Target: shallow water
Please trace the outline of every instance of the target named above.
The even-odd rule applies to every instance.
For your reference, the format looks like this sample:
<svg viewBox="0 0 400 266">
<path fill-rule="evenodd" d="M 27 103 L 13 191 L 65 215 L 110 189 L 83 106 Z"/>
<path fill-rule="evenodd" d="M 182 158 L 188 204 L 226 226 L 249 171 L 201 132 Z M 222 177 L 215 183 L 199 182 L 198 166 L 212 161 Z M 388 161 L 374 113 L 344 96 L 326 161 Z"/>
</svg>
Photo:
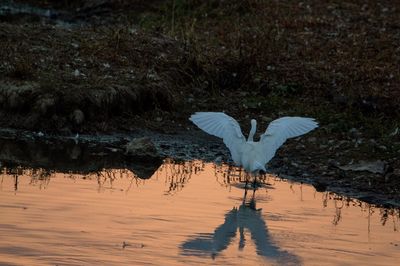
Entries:
<svg viewBox="0 0 400 266">
<path fill-rule="evenodd" d="M 118 169 L 109 169 L 89 174 L 59 173 L 52 171 L 19 167 L 1 168 L 0 183 L 0 265 L 201 265 L 205 264 L 220 265 L 366 265 L 397 265 L 400 260 L 399 210 L 379 208 L 365 203 L 326 192 L 316 192 L 312 186 L 289 182 L 270 175 L 262 179 L 264 185 L 254 192 L 243 189 L 242 174 L 237 169 L 198 161 L 178 163 L 166 160 L 150 179 L 139 179 L 130 170 Z"/>
</svg>

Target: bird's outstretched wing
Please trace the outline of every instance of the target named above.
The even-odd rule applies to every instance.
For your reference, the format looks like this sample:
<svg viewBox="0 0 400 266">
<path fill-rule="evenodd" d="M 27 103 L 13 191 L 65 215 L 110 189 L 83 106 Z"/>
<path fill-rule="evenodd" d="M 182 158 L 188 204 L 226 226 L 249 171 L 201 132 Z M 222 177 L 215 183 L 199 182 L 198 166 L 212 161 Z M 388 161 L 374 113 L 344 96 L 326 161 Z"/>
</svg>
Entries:
<svg viewBox="0 0 400 266">
<path fill-rule="evenodd" d="M 260 141 L 266 156 L 266 163 L 271 160 L 274 156 L 278 148 L 289 138 L 297 137 L 306 133 L 318 127 L 318 123 L 313 118 L 295 117 L 282 117 L 271 122 L 267 128 L 264 134 L 261 135 Z"/>
<path fill-rule="evenodd" d="M 191 115 L 190 120 L 201 129 L 207 133 L 223 139 L 223 141 L 230 151 L 233 160 L 235 164 L 240 165 L 240 161 L 241 149 L 246 140 L 237 121 L 233 118 L 221 112 L 196 112 L 195 114 Z"/>
</svg>

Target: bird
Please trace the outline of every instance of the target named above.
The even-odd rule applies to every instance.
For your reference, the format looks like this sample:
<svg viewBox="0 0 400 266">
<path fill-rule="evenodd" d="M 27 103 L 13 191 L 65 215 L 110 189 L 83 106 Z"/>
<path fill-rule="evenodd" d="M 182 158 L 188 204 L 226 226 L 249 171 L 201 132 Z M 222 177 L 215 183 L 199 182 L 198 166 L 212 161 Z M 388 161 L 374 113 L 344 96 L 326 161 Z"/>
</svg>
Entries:
<svg viewBox="0 0 400 266">
<path fill-rule="evenodd" d="M 276 152 L 284 143 L 287 139 L 297 137 L 307 133 L 318 127 L 318 123 L 314 118 L 302 117 L 292 117 L 288 116 L 279 118 L 271 122 L 264 133 L 260 135 L 259 141 L 254 141 L 254 136 L 256 132 L 257 122 L 255 119 L 251 119 L 251 128 L 247 140 L 243 134 L 239 124 L 235 119 L 223 112 L 196 112 L 190 116 L 189 120 L 202 130 L 211 135 L 221 138 L 229 150 L 233 161 L 236 166 L 242 167 L 249 174 L 253 176 L 266 173 L 266 164 L 275 156 Z"/>
</svg>

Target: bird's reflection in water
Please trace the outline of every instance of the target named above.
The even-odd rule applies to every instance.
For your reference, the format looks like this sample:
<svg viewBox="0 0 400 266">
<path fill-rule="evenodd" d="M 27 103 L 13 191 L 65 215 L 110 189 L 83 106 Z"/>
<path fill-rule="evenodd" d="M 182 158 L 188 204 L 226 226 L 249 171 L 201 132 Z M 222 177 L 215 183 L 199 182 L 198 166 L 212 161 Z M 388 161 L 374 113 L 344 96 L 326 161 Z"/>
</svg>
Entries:
<svg viewBox="0 0 400 266">
<path fill-rule="evenodd" d="M 251 238 L 255 245 L 257 254 L 267 259 L 280 264 L 289 265 L 297 265 L 301 264 L 300 258 L 293 254 L 280 248 L 274 243 L 272 238 L 268 231 L 267 226 L 262 215 L 262 210 L 256 208 L 255 190 L 249 191 L 250 193 L 245 188 L 244 197 L 242 203 L 239 207 L 234 207 L 229 211 L 225 215 L 224 223 L 217 227 L 213 233 L 199 233 L 192 237 L 180 246 L 183 255 L 204 256 L 210 256 L 214 259 L 231 244 L 236 237 L 239 236 L 239 244 L 238 249 L 243 250 L 246 245 L 246 236 L 245 232 L 250 232 Z M 252 194 L 248 200 L 248 194 Z"/>
</svg>

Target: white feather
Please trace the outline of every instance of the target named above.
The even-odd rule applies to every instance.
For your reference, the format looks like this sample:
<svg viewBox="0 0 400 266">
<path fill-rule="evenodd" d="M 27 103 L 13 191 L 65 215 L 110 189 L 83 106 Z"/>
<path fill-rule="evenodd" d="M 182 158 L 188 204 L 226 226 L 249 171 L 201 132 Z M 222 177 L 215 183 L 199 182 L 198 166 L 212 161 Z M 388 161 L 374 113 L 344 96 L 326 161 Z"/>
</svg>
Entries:
<svg viewBox="0 0 400 266">
<path fill-rule="evenodd" d="M 240 156 L 241 146 L 246 142 L 245 138 L 242 133 L 240 126 L 237 121 L 233 118 L 221 112 L 197 112 L 188 119 L 190 120 L 201 129 L 207 133 L 223 139 L 223 141 L 230 151 L 233 160 L 235 164 L 240 165 Z"/>
<path fill-rule="evenodd" d="M 236 120 L 229 116 L 221 112 L 196 112 L 189 119 L 201 129 L 209 134 L 222 138 L 225 144 L 229 148 L 233 160 L 237 165 L 242 166 L 248 172 L 255 173 L 261 170 L 265 171 L 265 166 L 274 156 L 278 148 L 288 139 L 302 135 L 318 127 L 318 123 L 313 118 L 293 117 L 282 117 L 271 122 L 264 134 L 262 134 L 259 142 L 252 141 L 252 136 L 255 131 L 256 123 L 252 121 L 252 127 L 250 133 L 251 136 L 247 142 L 241 131 L 240 126 Z"/>
<path fill-rule="evenodd" d="M 274 157 L 276 152 L 280 146 L 282 146 L 287 139 L 297 137 L 307 133 L 314 129 L 318 127 L 318 123 L 313 118 L 295 117 L 282 117 L 271 122 L 267 128 L 264 134 L 261 135 L 260 141 L 263 148 L 266 154 L 266 163 L 270 161 Z"/>
</svg>

